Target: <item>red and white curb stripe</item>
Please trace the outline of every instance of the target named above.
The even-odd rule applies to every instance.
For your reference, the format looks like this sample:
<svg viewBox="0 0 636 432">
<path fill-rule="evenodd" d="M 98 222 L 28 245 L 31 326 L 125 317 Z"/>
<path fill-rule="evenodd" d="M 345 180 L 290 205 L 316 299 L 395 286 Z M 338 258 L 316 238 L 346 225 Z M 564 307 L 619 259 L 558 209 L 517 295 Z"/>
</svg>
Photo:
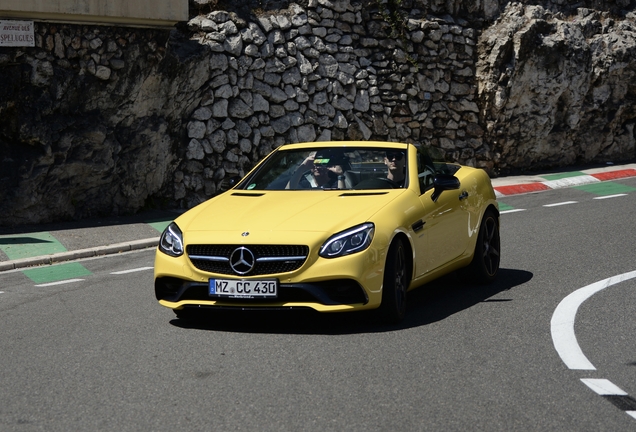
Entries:
<svg viewBox="0 0 636 432">
<path fill-rule="evenodd" d="M 503 185 L 494 187 L 497 198 L 513 195 L 537 192 L 555 189 L 564 188 L 624 178 L 636 177 L 636 169 L 625 169 L 620 170 L 581 175 L 554 180 L 548 180 L 537 182 L 532 182 L 509 185 Z"/>
</svg>

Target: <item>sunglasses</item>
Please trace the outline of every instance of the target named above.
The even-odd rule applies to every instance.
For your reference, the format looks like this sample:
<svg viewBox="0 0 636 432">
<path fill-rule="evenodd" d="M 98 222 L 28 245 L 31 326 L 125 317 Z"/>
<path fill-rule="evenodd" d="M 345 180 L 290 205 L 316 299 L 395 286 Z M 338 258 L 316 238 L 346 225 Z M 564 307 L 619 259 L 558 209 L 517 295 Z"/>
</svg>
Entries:
<svg viewBox="0 0 636 432">
<path fill-rule="evenodd" d="M 386 153 L 386 157 L 388 160 L 392 160 L 394 159 L 397 161 L 399 161 L 403 159 L 404 155 L 401 153 Z"/>
</svg>

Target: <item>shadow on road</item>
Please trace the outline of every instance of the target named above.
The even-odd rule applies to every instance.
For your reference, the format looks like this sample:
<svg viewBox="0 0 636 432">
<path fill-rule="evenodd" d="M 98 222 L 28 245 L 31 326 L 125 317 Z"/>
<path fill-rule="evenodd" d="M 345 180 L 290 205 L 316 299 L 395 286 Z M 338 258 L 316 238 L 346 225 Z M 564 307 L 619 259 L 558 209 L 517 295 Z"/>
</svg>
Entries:
<svg viewBox="0 0 636 432">
<path fill-rule="evenodd" d="M 20 245 L 33 244 L 50 243 L 54 243 L 51 241 L 37 238 L 33 237 L 23 236 L 22 237 L 18 237 L 0 238 L 0 245 Z"/>
<path fill-rule="evenodd" d="M 422 326 L 439 321 L 481 302 L 505 303 L 513 300 L 505 298 L 490 299 L 494 296 L 520 286 L 531 280 L 533 276 L 530 272 L 512 269 L 501 269 L 497 281 L 489 285 L 476 285 L 463 282 L 456 274 L 451 274 L 423 286 L 409 293 L 407 316 L 400 325 L 388 325 L 381 322 L 374 311 L 349 313 L 322 314 L 312 311 L 301 310 L 295 311 L 235 311 L 205 310 L 192 319 L 174 319 L 170 323 L 178 328 L 217 331 L 251 333 L 313 334 L 347 334 L 384 332 Z"/>
<path fill-rule="evenodd" d="M 142 223 L 147 224 L 157 222 L 171 221 L 180 215 L 181 211 L 161 210 L 150 210 L 131 215 L 98 217 L 51 223 L 21 225 L 14 227 L 8 227 L 4 226 L 0 227 L 0 235 L 11 235 L 43 232 L 70 231 L 81 229 L 100 228 L 111 227 L 116 230 L 118 226 L 138 224 Z"/>
</svg>

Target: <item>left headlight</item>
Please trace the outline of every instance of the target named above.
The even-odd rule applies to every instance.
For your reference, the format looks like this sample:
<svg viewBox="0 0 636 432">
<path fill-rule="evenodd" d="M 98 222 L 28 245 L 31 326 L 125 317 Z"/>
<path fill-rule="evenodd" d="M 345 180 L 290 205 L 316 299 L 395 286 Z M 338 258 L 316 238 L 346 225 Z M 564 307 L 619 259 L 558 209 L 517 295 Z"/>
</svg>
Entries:
<svg viewBox="0 0 636 432">
<path fill-rule="evenodd" d="M 369 247 L 373 238 L 374 232 L 374 224 L 370 223 L 365 223 L 336 234 L 329 238 L 320 248 L 319 255 L 324 258 L 333 258 L 347 255 L 359 252 Z"/>
<path fill-rule="evenodd" d="M 183 243 L 183 236 L 181 231 L 177 225 L 173 222 L 165 229 L 160 238 L 159 245 L 159 250 L 168 255 L 175 257 L 181 256 L 184 252 Z"/>
</svg>

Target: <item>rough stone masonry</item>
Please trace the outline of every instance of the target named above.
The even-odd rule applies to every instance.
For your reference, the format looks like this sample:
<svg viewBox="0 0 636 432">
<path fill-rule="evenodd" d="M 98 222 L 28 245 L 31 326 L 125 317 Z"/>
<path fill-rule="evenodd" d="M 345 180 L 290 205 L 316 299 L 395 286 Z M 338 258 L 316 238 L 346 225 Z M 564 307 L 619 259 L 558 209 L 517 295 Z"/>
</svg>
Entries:
<svg viewBox="0 0 636 432">
<path fill-rule="evenodd" d="M 572 5 L 562 1 L 527 2 L 470 1 L 386 1 L 312 0 L 264 9 L 245 3 L 235 10 L 216 10 L 207 0 L 193 0 L 192 19 L 171 31 L 44 23 L 37 22 L 35 48 L 0 48 L 0 226 L 134 212 L 150 206 L 189 208 L 216 194 L 229 176 L 245 174 L 260 158 L 282 143 L 321 140 L 384 140 L 423 143 L 436 149 L 448 160 L 482 168 L 492 175 L 585 163 L 630 160 L 636 157 L 634 130 L 636 119 L 636 18 L 633 1 L 623 0 Z"/>
</svg>

